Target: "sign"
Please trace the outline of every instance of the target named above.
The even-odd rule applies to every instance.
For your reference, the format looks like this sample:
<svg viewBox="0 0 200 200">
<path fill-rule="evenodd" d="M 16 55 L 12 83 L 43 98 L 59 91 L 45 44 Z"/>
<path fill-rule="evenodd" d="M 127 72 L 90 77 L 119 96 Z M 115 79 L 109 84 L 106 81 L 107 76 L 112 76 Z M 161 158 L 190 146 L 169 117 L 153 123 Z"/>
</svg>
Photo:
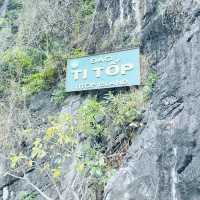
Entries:
<svg viewBox="0 0 200 200">
<path fill-rule="evenodd" d="M 99 55 L 90 56 L 68 60 L 67 68 L 66 87 L 67 92 L 89 90 L 107 88 L 120 87 L 138 85 L 140 85 L 140 62 L 139 49 L 132 49 L 134 50 L 129 50 Z"/>
</svg>

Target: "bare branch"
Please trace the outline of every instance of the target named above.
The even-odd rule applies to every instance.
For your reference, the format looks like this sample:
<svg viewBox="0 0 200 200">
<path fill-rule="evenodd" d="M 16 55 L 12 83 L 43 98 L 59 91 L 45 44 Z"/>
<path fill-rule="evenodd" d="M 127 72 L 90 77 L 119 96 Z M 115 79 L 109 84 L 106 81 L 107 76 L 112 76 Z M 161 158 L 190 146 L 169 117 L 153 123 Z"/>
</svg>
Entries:
<svg viewBox="0 0 200 200">
<path fill-rule="evenodd" d="M 35 185 L 27 178 L 29 177 L 24 177 L 18 176 L 14 174 L 12 174 L 8 172 L 6 172 L 4 176 L 8 176 L 7 175 L 14 177 L 14 178 L 26 181 L 27 183 L 28 184 L 34 188 L 39 194 L 47 200 L 53 200 L 53 199 L 49 197 Z"/>
</svg>

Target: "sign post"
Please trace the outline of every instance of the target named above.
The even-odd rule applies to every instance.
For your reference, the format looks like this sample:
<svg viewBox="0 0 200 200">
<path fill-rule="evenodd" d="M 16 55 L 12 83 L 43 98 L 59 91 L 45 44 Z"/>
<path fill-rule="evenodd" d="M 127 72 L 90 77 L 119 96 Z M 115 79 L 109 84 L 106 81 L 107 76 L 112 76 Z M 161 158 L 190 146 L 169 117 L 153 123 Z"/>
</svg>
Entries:
<svg viewBox="0 0 200 200">
<path fill-rule="evenodd" d="M 129 50 L 111 53 L 84 57 L 80 58 L 73 59 L 69 59 L 67 65 L 66 90 L 67 92 L 89 90 L 119 87 L 138 85 L 140 85 L 140 56 L 139 49 L 132 49 L 134 50 Z"/>
</svg>

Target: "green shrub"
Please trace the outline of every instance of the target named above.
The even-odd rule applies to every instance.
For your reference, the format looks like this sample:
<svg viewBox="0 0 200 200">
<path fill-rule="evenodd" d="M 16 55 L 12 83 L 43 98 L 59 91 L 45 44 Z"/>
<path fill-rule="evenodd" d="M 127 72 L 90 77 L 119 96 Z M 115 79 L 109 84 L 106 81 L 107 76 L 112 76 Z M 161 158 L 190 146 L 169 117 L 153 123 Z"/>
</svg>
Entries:
<svg viewBox="0 0 200 200">
<path fill-rule="evenodd" d="M 42 72 L 42 77 L 45 83 L 45 85 L 44 89 L 47 89 L 51 88 L 51 87 L 55 82 L 57 78 L 58 74 L 57 69 L 55 67 L 49 66 Z"/>
<path fill-rule="evenodd" d="M 89 136 L 94 136 L 98 135 L 102 133 L 102 126 L 98 123 L 98 119 L 102 117 L 105 114 L 103 105 L 95 99 L 90 99 L 85 102 L 85 103 L 80 109 L 78 112 L 78 116 L 79 126 L 80 132 L 83 132 Z"/>
<path fill-rule="evenodd" d="M 56 105 L 60 105 L 64 100 L 67 96 L 68 94 L 66 91 L 65 86 L 65 82 L 63 81 L 61 81 L 58 86 L 59 87 L 55 89 L 52 94 L 52 100 Z"/>
<path fill-rule="evenodd" d="M 44 62 L 44 66 L 53 68 L 57 68 L 58 71 L 60 75 L 63 75 L 66 70 L 67 64 L 67 59 L 71 58 L 75 58 L 82 57 L 86 55 L 86 52 L 79 48 L 74 48 L 68 53 L 64 53 L 54 52 L 48 56 Z"/>
<path fill-rule="evenodd" d="M 12 68 L 18 69 L 18 68 L 22 70 L 22 71 L 26 73 L 31 73 L 32 71 L 30 70 L 34 70 L 34 67 L 36 67 L 44 65 L 44 61 L 46 58 L 46 56 L 44 52 L 33 48 L 25 48 L 13 47 L 15 48 L 11 48 L 4 52 L 0 54 L 1 61 L 6 65 Z"/>
<path fill-rule="evenodd" d="M 4 92 L 6 89 L 6 85 L 4 84 L 3 86 L 1 82 L 0 89 L 0 97 L 3 96 Z"/>
<path fill-rule="evenodd" d="M 133 47 L 137 47 L 140 46 L 140 41 L 141 43 L 139 36 L 134 36 L 131 40 L 131 44 Z"/>
<path fill-rule="evenodd" d="M 145 84 L 143 90 L 145 100 L 147 101 L 151 95 L 152 92 L 156 81 L 157 79 L 157 75 L 155 71 L 150 71 L 149 73 Z"/>
<path fill-rule="evenodd" d="M 23 84 L 22 88 L 27 95 L 28 96 L 34 94 L 38 92 L 45 87 L 45 83 L 43 78 L 43 74 L 41 73 L 36 73 L 31 75 L 26 78 L 25 79 L 24 77 Z"/>
<path fill-rule="evenodd" d="M 132 93 L 121 94 L 115 95 L 109 93 L 106 99 L 107 99 L 105 103 L 107 108 L 107 117 L 109 117 L 112 122 L 113 126 L 117 126 L 121 127 L 129 125 L 131 123 L 139 118 L 141 114 L 141 111 L 144 107 L 145 101 L 144 103 L 144 98 L 143 93 L 139 90 Z"/>
<path fill-rule="evenodd" d="M 82 17 L 88 16 L 93 14 L 95 9 L 95 1 L 93 0 L 82 0 L 81 3 L 81 7 L 80 12 Z"/>
<path fill-rule="evenodd" d="M 32 62 L 31 58 L 24 49 L 18 48 L 11 48 L 13 49 L 8 49 L 8 50 L 0 54 L 0 77 L 1 93 L 6 91 L 10 86 L 10 81 L 20 81 L 26 73 L 32 69 Z"/>
<path fill-rule="evenodd" d="M 6 28 L 8 21 L 8 20 L 4 18 L 1 18 L 0 16 L 0 30 L 2 26 L 3 28 L 5 26 Z"/>
<path fill-rule="evenodd" d="M 20 83 L 26 91 L 27 93 L 32 94 L 44 88 L 44 86 L 50 86 L 53 82 L 55 77 L 57 76 L 56 71 L 54 68 L 48 67 L 42 70 L 42 65 L 44 64 L 45 54 L 42 52 L 32 48 L 27 49 L 25 48 L 14 47 L 0 54 L 1 67 L 0 68 L 0 79 L 1 87 L 0 89 L 1 93 L 3 92 L 10 87 L 9 84 L 10 81 L 16 81 Z"/>
<path fill-rule="evenodd" d="M 44 64 L 44 62 L 47 58 L 46 53 L 44 51 L 36 49 L 37 48 L 26 48 L 27 55 L 31 58 L 33 66 L 43 66 Z"/>
<path fill-rule="evenodd" d="M 46 90 L 50 88 L 54 83 L 57 77 L 57 72 L 56 68 L 49 67 L 40 72 L 32 74 L 24 78 L 23 81 L 22 88 L 27 95 L 28 96 L 36 93 L 43 89 Z"/>
<path fill-rule="evenodd" d="M 75 58 L 82 57 L 87 55 L 86 52 L 79 48 L 75 48 L 73 49 L 72 49 L 69 55 L 69 58 Z"/>
<path fill-rule="evenodd" d="M 55 67 L 60 67 L 61 62 L 63 62 L 63 65 L 66 61 L 67 57 L 64 56 L 66 55 L 60 54 L 51 54 L 47 56 L 47 58 L 44 63 L 45 66 L 52 67 L 52 68 Z"/>
<path fill-rule="evenodd" d="M 35 200 L 36 199 L 36 195 L 32 193 L 24 192 L 20 192 L 19 196 L 19 200 Z"/>
<path fill-rule="evenodd" d="M 1 82 L 0 93 L 4 91 L 6 87 L 9 88 L 9 80 L 21 81 L 22 88 L 28 96 L 36 93 L 43 89 L 47 89 L 51 88 L 54 83 L 59 79 L 64 78 L 65 72 L 67 65 L 67 58 L 81 57 L 87 54 L 80 49 L 72 49 L 70 53 L 54 53 L 47 56 L 44 51 L 39 50 L 32 48 L 24 48 L 14 47 L 0 54 L 0 59 L 1 63 L 0 74 L 1 77 L 0 82 Z M 64 88 L 59 87 L 57 95 L 54 95 L 57 100 L 61 102 L 65 95 Z"/>
<path fill-rule="evenodd" d="M 24 49 L 23 49 L 16 47 L 17 48 L 9 49 L 3 53 L 1 55 L 1 59 L 5 64 L 10 66 L 13 67 L 13 66 L 18 68 L 25 69 L 30 68 L 32 65 L 32 60 L 31 58 Z"/>
</svg>

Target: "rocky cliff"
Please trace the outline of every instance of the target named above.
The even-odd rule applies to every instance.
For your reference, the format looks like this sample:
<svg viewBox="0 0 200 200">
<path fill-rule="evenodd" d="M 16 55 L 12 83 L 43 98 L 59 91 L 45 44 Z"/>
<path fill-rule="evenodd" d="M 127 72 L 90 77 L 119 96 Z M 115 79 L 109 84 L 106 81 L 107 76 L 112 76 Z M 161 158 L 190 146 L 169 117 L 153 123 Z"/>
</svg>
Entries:
<svg viewBox="0 0 200 200">
<path fill-rule="evenodd" d="M 140 135 L 133 143 L 129 150 L 129 153 L 123 166 L 115 177 L 109 182 L 104 199 L 109 200 L 113 199 L 118 200 L 124 199 L 129 200 L 135 199 L 140 200 L 156 199 L 163 200 L 196 200 L 200 199 L 199 184 L 199 168 L 198 163 L 200 162 L 199 153 L 199 123 L 198 121 L 200 112 L 199 101 L 199 85 L 200 77 L 199 58 L 200 16 L 200 5 L 198 1 L 141 1 L 141 20 L 142 24 L 141 33 L 141 51 L 146 54 L 150 55 L 152 62 L 151 67 L 157 70 L 158 78 L 155 90 L 150 103 L 149 108 L 146 112 L 144 120 L 146 127 L 140 131 Z"/>
<path fill-rule="evenodd" d="M 91 53 L 121 49 L 131 48 L 139 45 L 145 68 L 152 69 L 156 71 L 158 78 L 151 98 L 142 120 L 144 127 L 137 129 L 137 137 L 134 138 L 122 165 L 118 169 L 116 174 L 108 181 L 103 194 L 91 198 L 97 199 L 112 200 L 200 200 L 200 170 L 199 166 L 200 160 L 199 154 L 200 148 L 200 125 L 199 121 L 200 115 L 200 21 L 200 2 L 197 0 L 143 0 L 139 1 L 135 0 L 97 0 L 96 5 L 95 12 L 87 30 L 88 36 L 83 36 L 81 40 L 66 44 L 77 46 L 82 45 L 87 52 Z M 65 102 L 58 108 L 53 106 L 50 96 L 52 91 L 40 93 L 34 96 L 28 105 L 31 115 L 35 117 L 35 126 L 40 127 L 40 131 L 46 127 L 48 122 L 45 116 L 61 112 L 75 112 L 86 97 L 82 97 L 74 95 L 67 97 Z M 19 191 L 34 191 L 32 187 L 26 185 L 23 181 L 16 178 L 4 177 L 0 179 L 0 199 L 7 200 L 20 199 L 19 195 Z M 74 183 L 75 171 L 70 169 L 73 167 L 73 161 L 65 163 L 63 167 L 66 172 L 61 187 L 64 194 L 61 199 L 79 199 L 72 191 L 66 190 L 67 185 Z M 30 178 L 41 190 L 45 192 L 54 199 L 59 199 L 58 195 L 53 191 L 52 186 L 49 182 L 48 177 L 40 178 L 40 175 L 34 170 L 27 173 Z M 6 168 L 6 163 L 1 157 L 0 172 L 4 172 Z M 2 16 L 6 10 L 8 1 L 6 0 L 0 10 Z M 44 196 L 37 196 L 37 199 L 44 199 Z"/>
</svg>

